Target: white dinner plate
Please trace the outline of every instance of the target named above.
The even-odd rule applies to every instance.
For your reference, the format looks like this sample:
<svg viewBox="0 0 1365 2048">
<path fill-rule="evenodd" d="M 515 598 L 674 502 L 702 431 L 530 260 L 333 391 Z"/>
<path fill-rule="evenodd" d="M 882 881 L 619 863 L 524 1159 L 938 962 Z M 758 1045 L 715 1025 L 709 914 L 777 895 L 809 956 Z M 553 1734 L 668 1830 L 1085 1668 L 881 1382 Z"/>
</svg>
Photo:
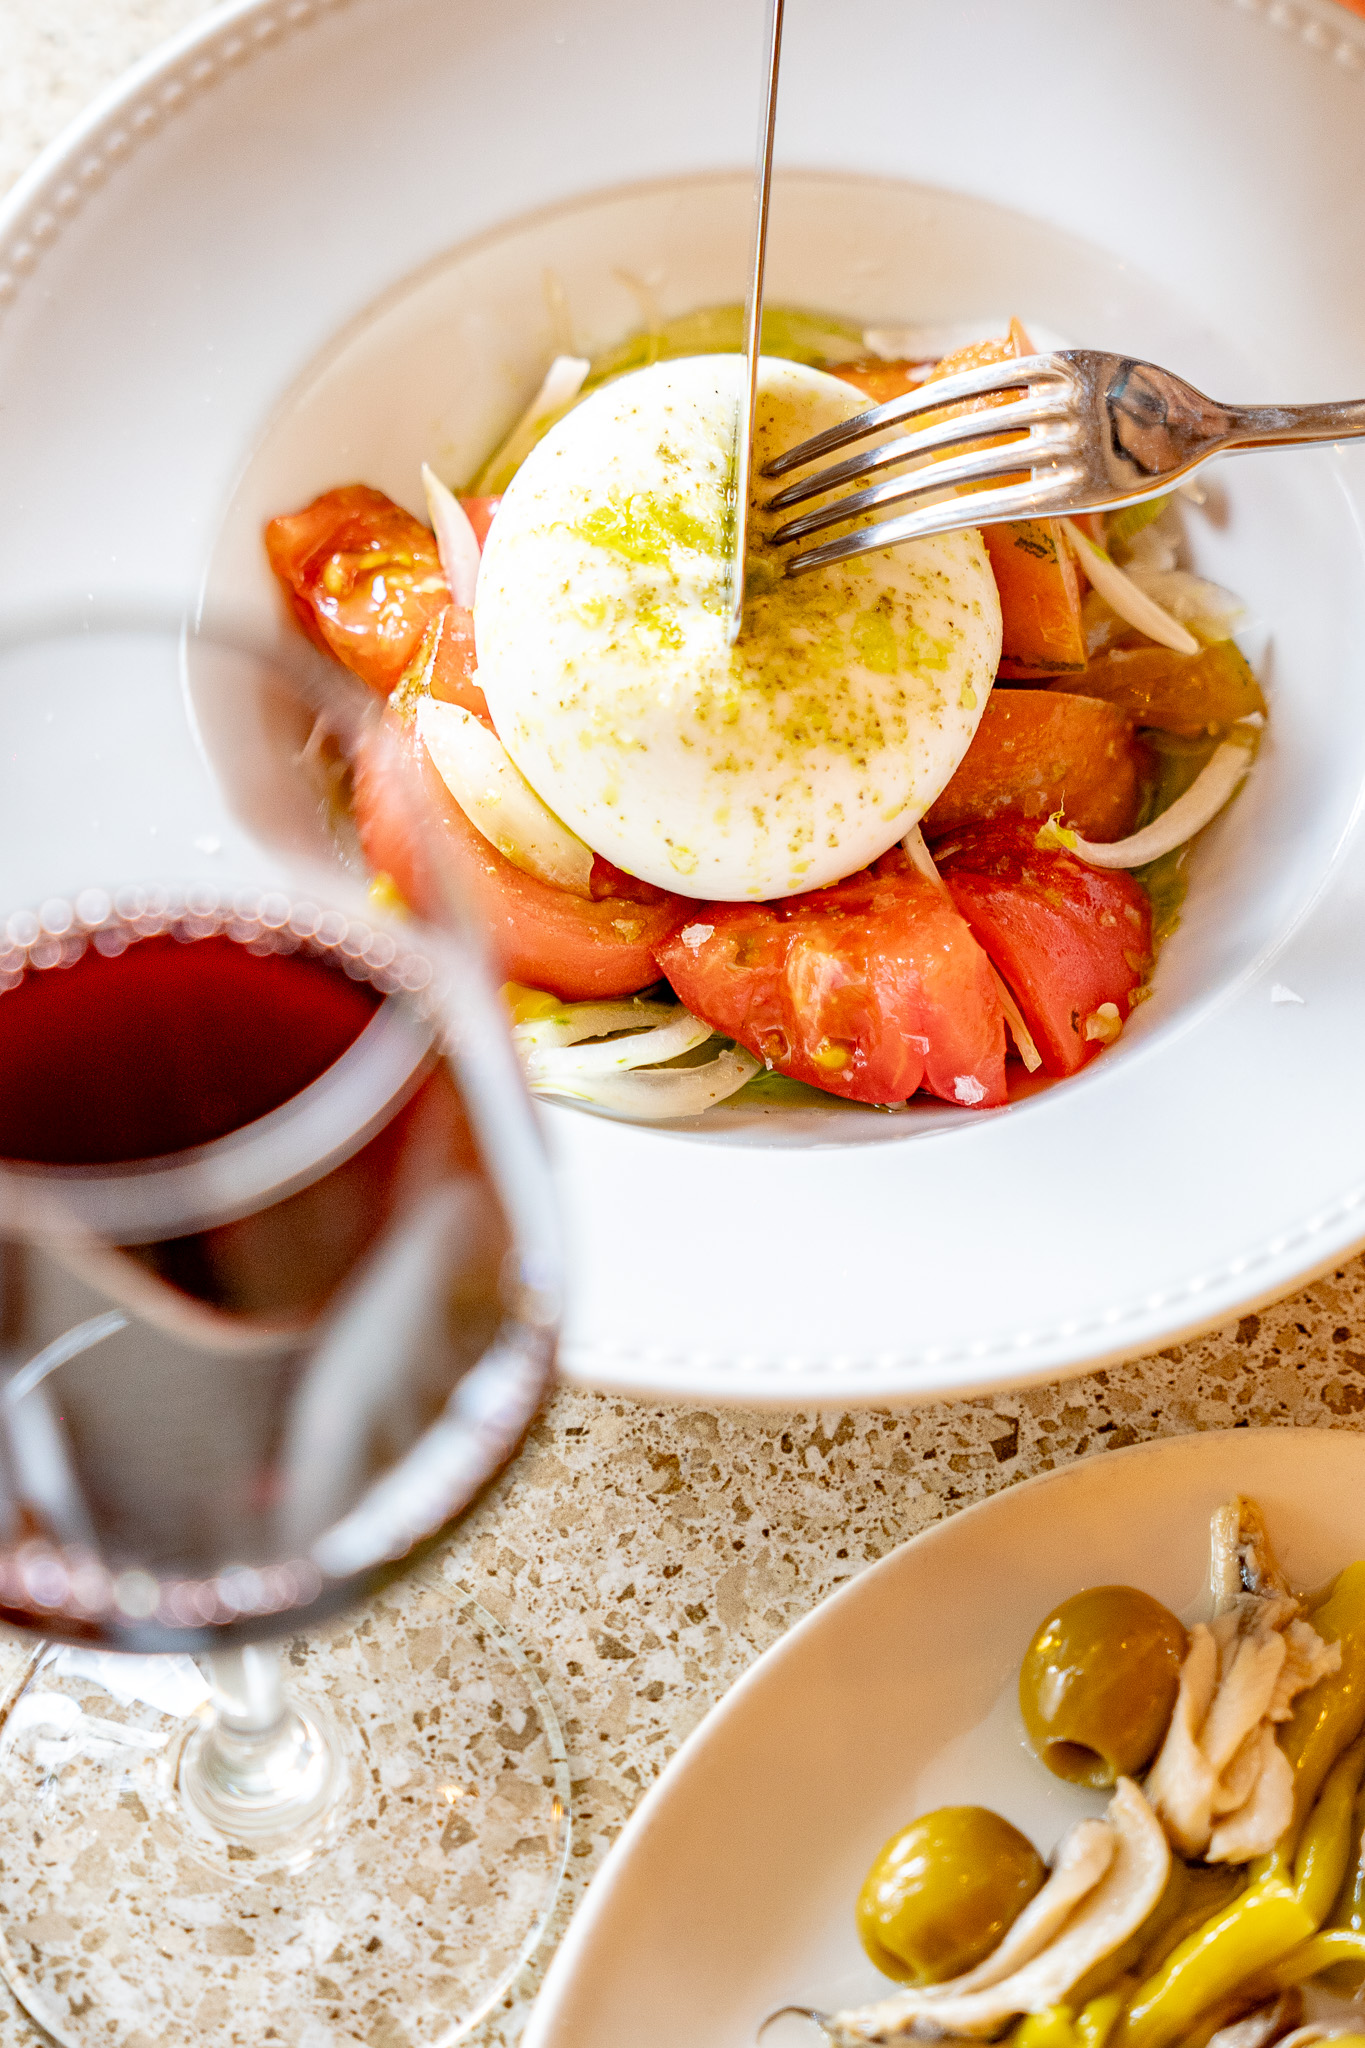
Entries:
<svg viewBox="0 0 1365 2048">
<path fill-rule="evenodd" d="M 897 1828 L 943 1804 L 983 1804 L 1013 1821 L 1046 1856 L 1074 1818 L 1103 1811 L 1105 1799 L 1054 1780 L 1027 1750 L 1017 1703 L 1018 1664 L 1036 1627 L 1060 1599 L 1090 1584 L 1133 1584 L 1188 1615 L 1207 1586 L 1211 1511 L 1238 1491 L 1259 1501 L 1292 1584 L 1311 1587 L 1365 1552 L 1365 1442 L 1358 1434 L 1299 1430 L 1226 1431 L 1166 1440 L 1091 1458 L 1010 1489 L 933 1527 L 862 1572 L 768 1650 L 699 1725 L 636 1810 L 591 1886 L 549 1970 L 522 2048 L 753 2048 L 763 2018 L 787 2003 L 831 2010 L 887 1993 L 888 1983 L 864 1957 L 854 1929 L 854 1899 L 875 1853 Z"/>
<path fill-rule="evenodd" d="M 593 348 L 639 324 L 642 293 L 666 313 L 741 294 L 763 0 L 502 0 L 253 0 L 217 14 L 93 108 L 0 208 L 0 895 L 13 904 L 131 869 L 260 867 L 189 734 L 178 654 L 123 633 L 94 662 L 16 654 L 9 642 L 75 614 L 102 625 L 205 615 L 276 620 L 256 537 L 260 518 L 358 476 L 415 504 L 416 462 L 426 453 L 457 475 L 525 401 L 557 340 Z M 1184 922 L 1124 1039 L 1077 1080 L 997 1113 L 722 1110 L 692 1126 L 653 1131 L 558 1107 L 546 1114 L 571 1239 L 574 1291 L 563 1356 L 569 1375 L 605 1388 L 769 1404 L 907 1400 L 1054 1375 L 1175 1341 L 1342 1259 L 1365 1239 L 1361 789 L 1365 784 L 1365 453 L 1251 456 L 1228 468 L 1218 516 L 1191 523 L 1197 565 L 1248 595 L 1270 634 L 1271 734 L 1251 786 L 1202 844 Z M 769 291 L 862 322 L 991 323 L 1012 309 L 1074 340 L 1150 354 L 1230 398 L 1350 395 L 1365 383 L 1365 25 L 1327 0 L 1152 0 L 1124 9 L 1081 0 L 793 0 L 786 46 Z"/>
</svg>

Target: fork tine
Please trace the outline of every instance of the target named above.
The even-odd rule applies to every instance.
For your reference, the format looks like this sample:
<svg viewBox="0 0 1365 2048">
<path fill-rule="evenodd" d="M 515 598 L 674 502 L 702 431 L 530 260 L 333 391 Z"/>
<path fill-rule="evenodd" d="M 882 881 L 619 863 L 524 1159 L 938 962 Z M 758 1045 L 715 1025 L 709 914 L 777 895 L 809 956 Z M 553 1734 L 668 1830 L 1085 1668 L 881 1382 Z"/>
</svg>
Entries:
<svg viewBox="0 0 1365 2048">
<path fill-rule="evenodd" d="M 1028 434 L 1003 446 L 972 450 L 959 456 L 931 464 L 823 505 L 777 529 L 769 538 L 776 546 L 798 540 L 876 508 L 905 503 L 939 494 L 961 484 L 1005 477 L 1043 465 L 1053 465 L 1074 449 L 1070 434 L 1063 428 L 1034 427 Z M 965 520 L 964 524 L 980 524 L 979 512 Z"/>
<path fill-rule="evenodd" d="M 836 538 L 790 557 L 786 565 L 786 575 L 799 575 L 867 553 L 915 539 L 972 526 L 1046 515 L 1049 511 L 1066 510 L 1068 498 L 1085 479 L 1083 466 L 1073 463 L 1059 467 L 1040 492 L 1037 482 L 1028 487 L 1010 486 L 965 495 L 953 503 L 935 503 Z"/>
<path fill-rule="evenodd" d="M 985 366 L 927 383 L 881 406 L 858 413 L 845 423 L 825 430 L 774 459 L 761 472 L 766 477 L 780 476 L 925 411 L 934 411 L 965 399 L 1007 392 L 1029 384 L 1055 380 L 1065 384 L 1070 380 L 1063 359 L 1054 355 L 1040 355 Z"/>
<path fill-rule="evenodd" d="M 779 511 L 834 489 L 861 476 L 948 447 L 989 438 L 1066 416 L 1068 407 L 1064 389 L 1056 387 L 991 410 L 940 421 L 901 440 L 873 448 L 791 484 L 768 500 L 766 510 Z"/>
</svg>

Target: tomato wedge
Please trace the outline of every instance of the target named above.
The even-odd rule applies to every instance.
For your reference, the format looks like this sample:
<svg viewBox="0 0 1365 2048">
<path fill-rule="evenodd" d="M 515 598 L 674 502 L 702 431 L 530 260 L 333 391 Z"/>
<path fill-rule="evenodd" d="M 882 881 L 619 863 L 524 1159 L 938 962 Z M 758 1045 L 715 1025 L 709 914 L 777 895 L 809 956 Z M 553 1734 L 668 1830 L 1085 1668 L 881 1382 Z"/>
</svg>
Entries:
<svg viewBox="0 0 1365 2048">
<path fill-rule="evenodd" d="M 1075 563 L 1055 521 L 1039 520 L 986 526 L 981 530 L 999 590 L 1002 610 L 1002 651 L 999 676 L 1017 680 L 1076 672 L 1085 666 L 1086 648 L 1081 614 L 1082 592 Z"/>
<path fill-rule="evenodd" d="M 659 979 L 653 948 L 685 919 L 691 905 L 630 877 L 600 859 L 594 862 L 591 901 L 545 883 L 513 866 L 477 832 L 450 794 L 413 729 L 401 717 L 425 692 L 487 718 L 487 706 L 477 683 L 472 613 L 451 603 L 432 533 L 383 494 L 360 485 L 326 493 L 301 513 L 272 521 L 265 534 L 271 562 L 309 636 L 379 692 L 399 692 L 387 730 L 407 754 L 426 795 L 432 829 L 453 852 L 475 910 L 484 922 L 505 974 L 569 1001 L 633 993 Z M 375 870 L 389 875 L 404 898 L 422 913 L 439 915 L 442 900 L 424 847 L 394 773 L 391 744 L 374 742 L 355 764 L 354 804 L 361 845 Z M 481 546 L 499 499 L 463 500 Z"/>
<path fill-rule="evenodd" d="M 301 512 L 271 520 L 264 537 L 271 566 L 286 590 L 300 623 L 311 638 L 379 693 L 391 693 L 416 655 L 430 623 L 451 601 L 432 532 L 383 493 L 360 484 L 325 493 Z"/>
<path fill-rule="evenodd" d="M 1211 643 L 1194 655 L 1183 655 L 1159 646 L 1138 645 L 1114 647 L 1092 661 L 1082 675 L 1057 680 L 1055 688 L 1105 699 L 1139 722 L 1190 737 L 1209 735 L 1241 718 L 1266 711 L 1265 700 L 1252 670 L 1231 640 Z"/>
<path fill-rule="evenodd" d="M 592 873 L 593 900 L 579 897 L 527 874 L 505 859 L 474 827 L 446 788 L 416 732 L 390 716 L 383 737 L 366 745 L 354 767 L 354 809 L 362 849 L 374 870 L 389 875 L 404 899 L 420 913 L 437 917 L 442 905 L 429 854 L 413 824 L 409 796 L 395 775 L 394 745 L 406 753 L 427 802 L 426 826 L 452 852 L 460 879 L 507 978 L 545 989 L 562 1000 L 603 999 L 633 993 L 660 978 L 654 952 L 697 908 L 691 901 L 664 893 L 598 860 Z"/>
<path fill-rule="evenodd" d="M 416 655 L 399 681 L 397 704 L 404 708 L 410 692 L 414 699 L 426 694 L 457 705 L 491 725 L 486 700 L 476 680 L 477 660 L 472 612 L 451 602 L 429 623 Z"/>
<path fill-rule="evenodd" d="M 1075 694 L 1020 688 L 998 688 L 992 692 L 973 740 L 956 771 L 921 823 L 928 837 L 1010 813 L 1038 821 L 1059 810 L 1084 837 L 1105 842 L 1123 837 L 1134 828 L 1151 762 L 1132 720 L 1111 703 Z"/>
<path fill-rule="evenodd" d="M 830 888 L 769 904 L 693 904 L 689 923 L 658 947 L 658 961 L 685 1006 L 776 1069 L 841 1097 L 873 1104 L 903 1103 L 922 1086 L 950 1102 L 988 1108 L 1006 1102 L 1003 1017 L 987 959 L 942 891 L 910 870 L 883 875 L 864 872 Z"/>
<path fill-rule="evenodd" d="M 934 848 L 936 862 L 955 905 L 1016 997 L 1050 1076 L 1073 1075 L 1118 1035 L 1151 969 L 1151 909 L 1144 890 L 1128 873 L 1092 869 L 1068 853 L 1038 850 L 1034 826 L 1004 819 L 950 834 Z"/>
<path fill-rule="evenodd" d="M 481 552 L 492 521 L 503 499 L 499 494 L 490 496 L 470 496 L 461 498 L 459 502 L 469 519 Z"/>
<path fill-rule="evenodd" d="M 1011 680 L 1083 669 L 1087 654 L 1081 615 L 1081 588 L 1073 557 L 1055 520 L 1038 520 L 990 525 L 981 529 L 1000 593 L 1003 631 L 1000 676 Z M 977 343 L 941 359 L 928 382 L 973 368 L 1015 359 L 1034 353 L 1028 336 L 1018 319 L 1013 319 L 1007 336 Z M 980 399 L 955 407 L 954 411 L 988 409 L 1002 400 Z"/>
<path fill-rule="evenodd" d="M 1081 618 L 1081 588 L 1074 562 L 1055 521 L 1041 520 L 991 525 L 981 528 L 1000 595 L 1002 618 L 1001 678 L 1017 680 L 1078 671 L 1085 666 L 1087 652 Z M 925 365 L 913 362 L 871 364 L 865 361 L 833 366 L 833 372 L 882 404 L 912 389 L 962 371 L 1018 358 L 1034 352 L 1024 328 L 1014 319 L 1007 336 L 978 342 L 941 358 L 925 376 Z M 975 412 L 1003 402 L 997 399 L 977 399 L 914 417 L 905 431 L 957 413 Z"/>
<path fill-rule="evenodd" d="M 862 390 L 877 405 L 887 403 L 926 382 L 934 366 L 934 359 L 886 359 L 867 357 L 833 365 L 830 373 Z"/>
</svg>

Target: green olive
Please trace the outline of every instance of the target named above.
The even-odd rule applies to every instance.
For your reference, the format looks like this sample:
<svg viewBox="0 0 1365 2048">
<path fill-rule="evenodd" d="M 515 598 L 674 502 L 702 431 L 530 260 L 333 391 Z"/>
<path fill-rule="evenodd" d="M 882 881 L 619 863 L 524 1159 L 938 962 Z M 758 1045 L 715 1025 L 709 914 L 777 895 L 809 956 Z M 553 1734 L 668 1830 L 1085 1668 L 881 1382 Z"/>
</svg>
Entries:
<svg viewBox="0 0 1365 2048">
<path fill-rule="evenodd" d="M 904 1827 L 884 1845 L 863 1882 L 857 1905 L 857 1930 L 871 1960 L 889 1976 L 922 1984 L 944 1981 L 969 1969 L 991 1952 L 1045 1881 L 1045 1865 L 1028 1838 L 999 1815 L 979 1806 L 941 1808 Z"/>
<path fill-rule="evenodd" d="M 1098 1788 L 1110 1786 L 1120 1774 L 1136 1775 L 1154 1758 L 1166 1731 L 1176 1697 L 1187 1637 L 1180 1621 L 1150 1595 L 1128 1586 L 1103 1586 L 1080 1592 L 1062 1603 L 1039 1627 L 1022 1662 L 1019 1684 L 1020 1705 L 1030 1741 L 1046 1768 L 1065 1781 Z"/>
</svg>

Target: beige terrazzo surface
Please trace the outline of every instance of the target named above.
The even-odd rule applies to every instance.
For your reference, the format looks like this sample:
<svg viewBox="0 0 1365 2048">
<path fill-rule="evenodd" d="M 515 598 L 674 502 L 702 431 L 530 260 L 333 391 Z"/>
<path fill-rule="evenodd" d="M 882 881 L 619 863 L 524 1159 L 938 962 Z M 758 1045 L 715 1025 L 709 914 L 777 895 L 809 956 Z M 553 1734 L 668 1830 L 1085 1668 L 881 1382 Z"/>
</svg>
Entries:
<svg viewBox="0 0 1365 2048">
<path fill-rule="evenodd" d="M 466 1582 L 527 1648 L 555 1698 L 568 1740 L 577 1802 L 568 1911 L 641 1793 L 701 1716 L 756 1655 L 838 1583 L 935 1519 L 1033 1473 L 1153 1436 L 1232 1424 L 1354 1427 L 1365 1408 L 1365 1263 L 1355 1262 L 1278 1306 L 1200 1341 L 1063 1385 L 959 1405 L 882 1414 L 724 1414 L 637 1406 L 570 1391 L 558 1397 L 518 1461 L 454 1545 Z M 202 0 L 0 0 L 0 190 L 62 124 L 126 65 L 204 11 Z M 488 2048 L 515 2040 L 522 2008 L 514 2001 L 478 2037 Z M 0 2010 L 0 2048 L 39 2039 L 13 2007 Z M 5 1646 L 2 1664 L 17 1666 L 23 1650 Z"/>
</svg>

